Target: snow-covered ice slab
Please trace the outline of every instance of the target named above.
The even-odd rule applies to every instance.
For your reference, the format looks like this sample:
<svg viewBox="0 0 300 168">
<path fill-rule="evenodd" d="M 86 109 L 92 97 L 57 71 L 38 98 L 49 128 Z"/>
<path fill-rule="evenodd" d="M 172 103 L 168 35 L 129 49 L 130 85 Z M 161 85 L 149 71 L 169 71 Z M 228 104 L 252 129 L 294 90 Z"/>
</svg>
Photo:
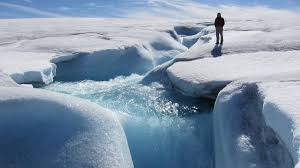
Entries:
<svg viewBox="0 0 300 168">
<path fill-rule="evenodd" d="M 291 155 L 296 166 L 294 167 L 299 168 L 300 166 L 299 159 L 300 161 L 300 115 L 299 111 L 300 107 L 299 100 L 300 102 L 300 96 L 299 92 L 300 88 L 300 81 L 296 81 L 292 82 L 282 82 L 264 83 L 259 85 L 263 99 L 263 107 L 262 111 L 267 125 L 274 130 L 284 143 Z"/>
<path fill-rule="evenodd" d="M 213 113 L 214 132 L 215 142 L 215 158 L 216 168 L 220 168 L 243 167 L 247 168 L 254 167 L 267 167 L 286 168 L 299 167 L 299 121 L 299 104 L 300 98 L 298 93 L 300 82 L 269 82 L 257 83 L 245 82 L 234 82 L 229 85 L 220 92 L 216 101 Z"/>
<path fill-rule="evenodd" d="M 235 54 L 222 57 L 198 59 L 198 60 L 182 62 L 178 62 L 174 64 L 167 69 L 167 73 L 174 87 L 175 87 L 185 94 L 197 97 L 216 97 L 219 91 L 232 81 L 243 79 L 250 79 L 259 81 L 272 80 L 292 80 L 300 79 L 300 75 L 296 73 L 292 74 L 292 72 L 300 72 L 300 51 L 288 51 L 286 52 L 263 52 L 239 54 Z"/>
<path fill-rule="evenodd" d="M 107 110 L 103 109 L 97 105 L 80 99 L 64 95 L 51 93 L 47 91 L 23 87 L 0 87 L 0 159 L 0 167 L 31 167 L 56 168 L 65 167 L 80 168 L 84 167 L 103 168 L 134 168 L 128 147 L 126 138 L 121 125 L 113 113 Z"/>
<path fill-rule="evenodd" d="M 53 59 L 51 58 L 56 55 L 55 53 L 27 52 L 11 52 L 13 51 L 5 52 L 1 52 L 0 50 L 0 59 L 4 61 L 0 61 L 0 69 L 7 74 L 9 74 L 12 79 L 18 83 L 43 83 L 48 84 L 52 82 L 53 82 L 53 78 L 56 74 L 56 65 L 52 63 L 49 60 Z"/>
</svg>

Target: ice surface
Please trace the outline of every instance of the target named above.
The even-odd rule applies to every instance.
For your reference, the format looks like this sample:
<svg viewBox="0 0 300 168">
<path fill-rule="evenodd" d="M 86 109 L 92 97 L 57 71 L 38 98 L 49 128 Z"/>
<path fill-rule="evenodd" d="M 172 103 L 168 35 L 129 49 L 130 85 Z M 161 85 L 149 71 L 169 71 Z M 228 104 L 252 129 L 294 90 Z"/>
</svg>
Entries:
<svg viewBox="0 0 300 168">
<path fill-rule="evenodd" d="M 294 72 L 300 71 L 300 51 L 288 51 L 286 52 L 266 52 L 248 53 L 228 55 L 223 57 L 198 59 L 198 60 L 183 62 L 178 62 L 167 69 L 167 73 L 174 87 L 186 94 L 197 97 L 216 97 L 219 91 L 228 84 L 233 81 L 241 79 L 250 79 L 260 81 L 265 80 L 269 77 L 274 77 L 278 75 L 277 80 L 286 80 L 286 76 L 283 75 L 279 76 L 279 74 Z M 296 79 L 300 79 L 300 75 L 295 75 Z"/>
<path fill-rule="evenodd" d="M 266 124 L 274 130 L 282 140 L 285 144 L 292 157 L 295 164 L 297 168 L 300 167 L 299 159 L 300 143 L 300 130 L 299 132 L 300 125 L 299 106 L 300 96 L 299 92 L 300 84 L 300 80 L 296 81 L 282 82 L 278 82 L 264 83 L 259 85 L 264 102 L 263 107 L 263 112 L 266 122 Z"/>
<path fill-rule="evenodd" d="M 0 87 L 0 116 L 1 120 L 0 125 L 0 167 L 7 167 L 72 167 L 76 168 L 82 167 L 115 168 L 132 168 L 133 166 L 125 135 L 122 127 L 112 112 L 104 109 L 96 105 L 77 98 L 51 93 L 47 91 L 21 87 Z"/>
<path fill-rule="evenodd" d="M 286 141 L 291 135 L 293 130 L 288 128 L 292 122 L 287 120 L 286 115 L 281 116 L 281 114 L 290 114 L 291 111 L 287 108 L 285 112 L 280 112 L 280 110 L 270 110 L 270 106 L 275 108 L 277 104 L 289 105 L 290 101 L 275 101 L 273 105 L 269 105 L 269 111 L 266 107 L 266 103 L 268 104 L 261 95 L 261 91 L 256 83 L 242 82 L 234 82 L 229 85 L 220 92 L 215 104 L 213 115 L 215 146 L 215 164 L 216 168 L 225 168 L 238 167 L 249 168 L 256 167 L 258 168 L 263 167 L 292 168 L 298 161 L 294 159 L 296 153 L 291 153 L 291 146 L 296 144 L 298 142 Z M 300 150 L 298 146 L 293 146 L 296 151 Z M 289 99 L 295 99 L 299 100 L 298 97 L 292 97 Z M 272 94 L 265 93 L 270 97 L 273 97 Z M 282 129 L 273 129 L 275 128 L 284 128 Z"/>
<path fill-rule="evenodd" d="M 0 56 L 1 60 L 5 60 L 0 62 L 0 69 L 4 72 L 10 75 L 11 78 L 18 83 L 31 83 L 38 82 L 45 83 L 47 84 L 52 82 L 54 77 L 56 73 L 56 68 L 55 64 L 51 63 L 47 60 L 51 59 L 52 56 L 56 54 L 52 53 L 47 53 L 25 52 L 14 52 L 16 51 L 2 52 L 0 51 L 1 52 Z"/>
<path fill-rule="evenodd" d="M 298 89 L 300 66 L 299 39 L 300 25 L 283 18 L 272 20 L 230 20 L 225 27 L 225 45 L 215 45 L 214 26 L 204 27 L 199 33 L 182 39 L 184 44 L 191 48 L 170 61 L 157 67 L 147 74 L 142 83 L 147 84 L 154 82 L 159 82 L 165 85 L 176 89 L 187 95 L 201 97 L 217 98 L 213 114 L 215 141 L 215 167 L 283 167 L 298 167 L 299 157 L 298 117 L 297 113 L 299 97 Z M 200 38 L 193 46 L 193 37 Z M 244 82 L 232 82 L 241 80 Z"/>
<path fill-rule="evenodd" d="M 125 47 L 117 49 L 111 49 L 95 52 L 91 54 L 82 54 L 72 60 L 65 62 L 57 63 L 57 74 L 56 79 L 60 81 L 76 81 L 88 79 L 97 80 L 108 80 L 116 77 L 122 75 L 129 75 L 133 73 L 144 74 L 155 66 L 151 53 L 146 49 L 142 47 L 138 46 L 133 46 L 131 47 Z"/>
<path fill-rule="evenodd" d="M 188 24 L 177 21 L 144 21 L 112 19 L 85 19 L 81 18 L 4 20 L 0 20 L 0 70 L 18 83 L 51 83 L 55 77 L 60 80 L 81 80 L 86 79 L 107 80 L 120 75 L 129 75 L 133 73 L 143 74 L 155 67 L 143 80 L 143 84 L 159 82 L 179 90 L 185 94 L 198 97 L 202 96 L 214 98 L 218 95 L 214 111 L 215 157 L 215 167 L 288 167 L 298 166 L 299 158 L 298 116 L 297 114 L 299 97 L 298 90 L 300 55 L 300 22 L 295 22 L 299 17 L 291 17 L 289 12 L 282 12 L 281 17 L 259 17 L 255 14 L 251 17 L 236 16 L 225 23 L 225 43 L 221 46 L 215 46 L 214 28 L 212 23 L 200 23 L 197 19 Z M 133 167 L 126 140 L 121 126 L 111 113 L 87 102 L 77 99 L 28 88 L 0 87 L 0 112 L 1 118 L 0 137 L 1 153 L 0 162 L 5 167 L 17 167 L 21 164 L 30 167 L 111 167 Z M 17 86 L 9 77 L 0 73 L 0 86 Z M 227 85 L 237 79 L 245 82 L 237 82 Z"/>
<path fill-rule="evenodd" d="M 113 78 L 119 75 L 127 75 L 133 73 L 144 73 L 155 66 L 173 58 L 174 56 L 187 50 L 185 46 L 181 44 L 174 29 L 175 26 L 181 22 L 159 21 L 155 22 L 130 20 L 110 19 L 98 19 L 63 18 L 59 19 L 32 19 L 0 20 L 0 33 L 1 37 L 0 44 L 0 59 L 6 61 L 1 61 L 0 66 L 0 70 L 8 74 L 18 83 L 51 83 L 56 74 L 56 68 L 55 64 L 72 60 L 81 55 L 85 55 L 89 57 L 85 62 L 89 62 L 82 66 L 85 71 L 87 66 L 93 71 L 84 73 L 91 74 L 90 79 L 94 77 L 96 69 L 101 65 L 107 71 L 111 71 L 111 74 L 103 75 L 108 78 Z M 81 67 L 73 67 L 74 71 L 80 69 Z M 90 58 L 94 61 L 101 61 L 91 63 Z M 103 72 L 100 68 L 98 75 Z M 123 70 L 128 72 L 122 74 Z M 87 78 L 84 75 L 80 78 Z M 128 67 L 133 68 L 128 70 Z"/>
<path fill-rule="evenodd" d="M 11 79 L 8 75 L 0 71 L 0 87 L 15 87 L 19 86 L 16 82 Z"/>
<path fill-rule="evenodd" d="M 264 52 L 287 51 L 300 50 L 300 39 L 299 35 L 300 29 L 300 25 L 288 19 L 290 15 L 285 15 L 286 18 L 280 17 L 272 20 L 264 19 L 259 20 L 255 19 L 245 20 L 232 20 L 226 23 L 224 30 L 224 37 L 225 41 L 223 45 L 215 45 L 215 29 L 213 25 L 209 25 L 201 30 L 197 35 L 199 39 L 189 50 L 181 54 L 177 55 L 175 59 L 166 64 L 155 69 L 147 75 L 143 81 L 144 84 L 148 84 L 152 82 L 159 82 L 168 85 L 169 83 L 168 77 L 166 74 L 166 70 L 175 63 L 200 59 L 207 57 L 213 57 L 226 56 L 234 54 Z M 194 37 L 193 36 L 184 38 L 183 42 L 188 44 Z M 189 67 L 189 69 L 199 68 L 198 67 Z"/>
</svg>

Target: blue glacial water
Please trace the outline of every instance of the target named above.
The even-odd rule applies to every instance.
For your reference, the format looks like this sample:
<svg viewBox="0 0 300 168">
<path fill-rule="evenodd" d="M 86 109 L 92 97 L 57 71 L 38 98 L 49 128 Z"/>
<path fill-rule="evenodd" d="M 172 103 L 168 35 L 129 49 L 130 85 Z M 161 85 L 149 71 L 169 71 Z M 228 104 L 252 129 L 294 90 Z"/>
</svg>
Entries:
<svg viewBox="0 0 300 168">
<path fill-rule="evenodd" d="M 145 86 L 138 83 L 143 77 L 135 74 L 128 77 L 118 77 L 109 81 L 91 81 L 89 80 L 77 82 L 56 82 L 48 86 L 45 86 L 44 89 L 67 94 L 89 100 L 96 103 L 117 113 L 124 128 L 135 168 L 209 168 L 213 167 L 213 143 L 212 120 L 211 110 L 212 104 L 208 100 L 204 100 L 187 97 L 173 91 L 168 91 L 158 84 L 154 84 L 150 86 Z"/>
</svg>

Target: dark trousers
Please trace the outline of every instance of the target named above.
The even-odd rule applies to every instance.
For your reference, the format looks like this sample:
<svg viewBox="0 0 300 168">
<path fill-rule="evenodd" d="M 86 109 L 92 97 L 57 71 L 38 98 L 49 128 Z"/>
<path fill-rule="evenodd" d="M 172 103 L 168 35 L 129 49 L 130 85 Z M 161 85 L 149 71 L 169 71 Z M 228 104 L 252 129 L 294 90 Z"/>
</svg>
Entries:
<svg viewBox="0 0 300 168">
<path fill-rule="evenodd" d="M 223 43 L 223 27 L 216 27 L 216 33 L 217 43 L 219 43 L 219 36 L 221 36 L 221 43 Z"/>
</svg>

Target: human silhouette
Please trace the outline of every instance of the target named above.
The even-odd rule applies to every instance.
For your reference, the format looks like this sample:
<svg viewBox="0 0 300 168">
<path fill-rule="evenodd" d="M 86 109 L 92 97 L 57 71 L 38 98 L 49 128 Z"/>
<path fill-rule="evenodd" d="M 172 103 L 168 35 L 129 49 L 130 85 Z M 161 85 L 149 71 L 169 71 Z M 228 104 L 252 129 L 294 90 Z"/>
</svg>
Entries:
<svg viewBox="0 0 300 168">
<path fill-rule="evenodd" d="M 216 44 L 219 44 L 219 40 L 219 36 L 221 36 L 221 42 L 220 44 L 223 44 L 223 28 L 225 24 L 225 21 L 223 17 L 222 19 L 221 13 L 218 13 L 216 18 L 215 21 L 216 34 L 217 40 Z"/>
</svg>

